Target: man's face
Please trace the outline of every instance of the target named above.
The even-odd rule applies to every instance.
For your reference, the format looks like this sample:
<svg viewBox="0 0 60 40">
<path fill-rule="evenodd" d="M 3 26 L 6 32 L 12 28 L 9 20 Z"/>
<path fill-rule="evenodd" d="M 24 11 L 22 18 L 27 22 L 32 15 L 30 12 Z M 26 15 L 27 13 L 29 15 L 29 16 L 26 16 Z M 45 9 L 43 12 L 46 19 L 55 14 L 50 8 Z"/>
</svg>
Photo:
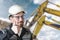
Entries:
<svg viewBox="0 0 60 40">
<path fill-rule="evenodd" d="M 21 12 L 19 13 L 15 15 L 14 14 L 11 20 L 14 25 L 22 27 L 24 23 L 24 14 L 25 13 Z"/>
</svg>

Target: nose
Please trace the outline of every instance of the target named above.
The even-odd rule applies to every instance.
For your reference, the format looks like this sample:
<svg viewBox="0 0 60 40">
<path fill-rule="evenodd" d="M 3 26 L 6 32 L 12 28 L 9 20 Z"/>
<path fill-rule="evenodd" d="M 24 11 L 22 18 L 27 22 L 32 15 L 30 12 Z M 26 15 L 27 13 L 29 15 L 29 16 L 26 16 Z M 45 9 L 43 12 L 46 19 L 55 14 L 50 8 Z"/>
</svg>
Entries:
<svg viewBox="0 0 60 40">
<path fill-rule="evenodd" d="M 20 16 L 19 21 L 23 21 L 24 19 L 25 18 L 21 17 Z"/>
</svg>

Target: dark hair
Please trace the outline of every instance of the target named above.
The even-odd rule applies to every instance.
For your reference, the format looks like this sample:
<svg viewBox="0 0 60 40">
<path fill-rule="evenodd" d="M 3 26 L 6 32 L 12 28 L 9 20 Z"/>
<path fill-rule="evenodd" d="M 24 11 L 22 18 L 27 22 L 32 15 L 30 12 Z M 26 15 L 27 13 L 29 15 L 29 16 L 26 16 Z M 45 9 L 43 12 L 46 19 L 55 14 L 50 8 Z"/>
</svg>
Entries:
<svg viewBox="0 0 60 40">
<path fill-rule="evenodd" d="M 11 16 L 12 17 L 14 16 L 10 15 L 9 15 L 9 20 Z"/>
</svg>

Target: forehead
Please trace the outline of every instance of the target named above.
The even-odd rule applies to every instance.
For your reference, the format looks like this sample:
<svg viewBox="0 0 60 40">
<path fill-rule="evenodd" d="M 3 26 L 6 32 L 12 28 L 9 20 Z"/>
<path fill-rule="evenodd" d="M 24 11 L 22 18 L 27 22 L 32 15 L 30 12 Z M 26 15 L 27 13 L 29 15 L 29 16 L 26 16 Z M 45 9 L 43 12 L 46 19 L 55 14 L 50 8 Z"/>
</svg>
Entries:
<svg viewBox="0 0 60 40">
<path fill-rule="evenodd" d="M 23 16 L 25 14 L 22 12 L 20 12 L 14 15 L 15 16 Z"/>
</svg>

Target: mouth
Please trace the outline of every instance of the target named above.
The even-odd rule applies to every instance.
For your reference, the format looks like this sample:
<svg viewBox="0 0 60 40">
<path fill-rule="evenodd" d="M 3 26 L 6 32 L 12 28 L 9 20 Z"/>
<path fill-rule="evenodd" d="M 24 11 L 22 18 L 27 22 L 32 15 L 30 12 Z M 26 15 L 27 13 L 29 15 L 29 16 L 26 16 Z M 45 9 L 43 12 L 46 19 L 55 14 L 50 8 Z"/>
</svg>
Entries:
<svg viewBox="0 0 60 40">
<path fill-rule="evenodd" d="M 23 22 L 18 22 L 19 24 L 23 24 Z"/>
<path fill-rule="evenodd" d="M 15 25 L 22 26 L 23 26 L 23 22 L 19 22 Z"/>
</svg>

